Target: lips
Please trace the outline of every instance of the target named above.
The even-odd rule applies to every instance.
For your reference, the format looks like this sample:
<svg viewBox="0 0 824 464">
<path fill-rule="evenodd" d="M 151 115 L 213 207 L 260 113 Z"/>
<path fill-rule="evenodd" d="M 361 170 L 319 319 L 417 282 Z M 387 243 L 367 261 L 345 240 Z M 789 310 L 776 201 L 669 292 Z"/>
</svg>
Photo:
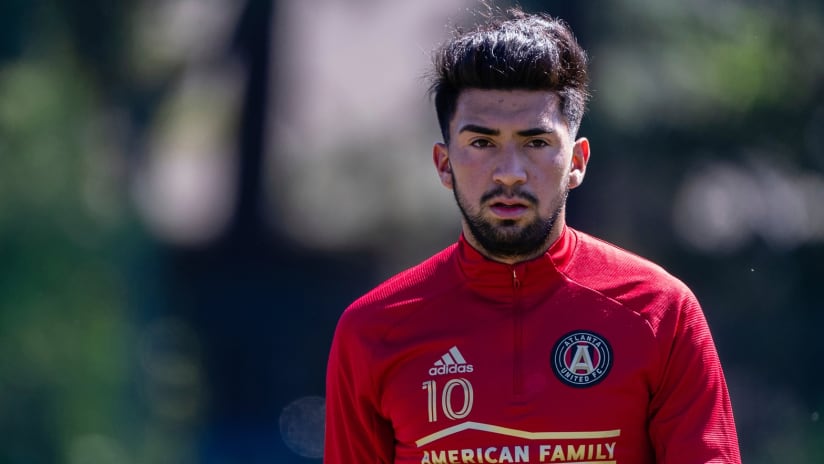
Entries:
<svg viewBox="0 0 824 464">
<path fill-rule="evenodd" d="M 497 199 L 490 202 L 490 210 L 497 216 L 506 219 L 514 219 L 524 214 L 529 208 L 528 204 L 517 199 Z"/>
</svg>

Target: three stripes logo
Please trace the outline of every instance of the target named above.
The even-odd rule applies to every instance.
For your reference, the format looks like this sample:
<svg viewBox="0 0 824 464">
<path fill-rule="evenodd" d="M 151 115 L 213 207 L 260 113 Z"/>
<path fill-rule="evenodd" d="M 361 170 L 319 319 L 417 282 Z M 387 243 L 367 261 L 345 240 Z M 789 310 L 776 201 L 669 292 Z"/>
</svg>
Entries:
<svg viewBox="0 0 824 464">
<path fill-rule="evenodd" d="M 459 373 L 469 373 L 473 372 L 474 368 L 472 364 L 468 364 L 463 356 L 456 346 L 452 346 L 446 353 L 442 355 L 440 359 L 434 362 L 433 366 L 428 371 L 431 376 Z"/>
</svg>

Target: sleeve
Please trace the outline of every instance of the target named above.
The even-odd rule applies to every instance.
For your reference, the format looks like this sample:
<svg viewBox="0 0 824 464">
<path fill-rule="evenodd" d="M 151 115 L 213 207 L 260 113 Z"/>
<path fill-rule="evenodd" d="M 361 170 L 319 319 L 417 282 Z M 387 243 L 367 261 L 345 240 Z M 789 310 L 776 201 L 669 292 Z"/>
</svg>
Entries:
<svg viewBox="0 0 824 464">
<path fill-rule="evenodd" d="M 704 315 L 695 297 L 690 293 L 684 297 L 676 311 L 669 311 L 663 316 L 658 329 L 660 339 L 668 341 L 663 344 L 662 369 L 658 384 L 654 389 L 650 406 L 649 434 L 659 464 L 740 464 L 741 460 L 731 404 L 721 364 Z"/>
<path fill-rule="evenodd" d="M 375 464 L 388 464 L 394 462 L 394 433 L 390 422 L 380 415 L 377 408 L 378 402 L 373 380 L 374 375 L 370 370 L 369 350 L 363 345 L 364 334 L 358 333 L 352 323 L 351 313 L 345 312 L 337 326 L 330 353 L 327 368 L 326 391 L 326 410 L 324 464 L 350 464 L 354 463 Z"/>
</svg>

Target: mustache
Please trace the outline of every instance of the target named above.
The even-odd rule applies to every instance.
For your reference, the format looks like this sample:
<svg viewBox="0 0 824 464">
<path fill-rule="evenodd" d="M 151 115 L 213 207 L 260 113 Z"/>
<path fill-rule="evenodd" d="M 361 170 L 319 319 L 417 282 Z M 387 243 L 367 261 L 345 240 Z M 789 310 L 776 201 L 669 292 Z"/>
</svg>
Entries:
<svg viewBox="0 0 824 464">
<path fill-rule="evenodd" d="M 482 204 L 496 197 L 519 198 L 527 201 L 533 204 L 537 204 L 538 200 L 536 196 L 529 192 L 523 190 L 519 187 L 511 188 L 507 188 L 501 185 L 499 185 L 491 190 L 483 194 L 480 200 Z"/>
</svg>

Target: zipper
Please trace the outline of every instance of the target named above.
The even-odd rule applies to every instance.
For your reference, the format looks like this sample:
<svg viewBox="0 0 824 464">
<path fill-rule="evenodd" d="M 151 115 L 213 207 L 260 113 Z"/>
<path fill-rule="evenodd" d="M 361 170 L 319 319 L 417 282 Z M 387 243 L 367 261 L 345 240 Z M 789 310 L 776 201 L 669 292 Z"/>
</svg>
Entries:
<svg viewBox="0 0 824 464">
<path fill-rule="evenodd" d="M 515 289 L 515 290 L 519 289 L 521 284 L 519 278 L 518 280 L 517 273 L 515 267 L 513 267 L 512 270 L 512 275 L 513 281 L 512 279 L 513 289 Z"/>
<path fill-rule="evenodd" d="M 512 270 L 513 304 L 513 363 L 513 390 L 515 395 L 521 395 L 523 389 L 522 384 L 523 372 L 522 361 L 522 326 L 523 324 L 519 301 L 519 290 L 521 286 L 521 282 L 518 277 L 516 269 L 513 265 Z"/>
</svg>

